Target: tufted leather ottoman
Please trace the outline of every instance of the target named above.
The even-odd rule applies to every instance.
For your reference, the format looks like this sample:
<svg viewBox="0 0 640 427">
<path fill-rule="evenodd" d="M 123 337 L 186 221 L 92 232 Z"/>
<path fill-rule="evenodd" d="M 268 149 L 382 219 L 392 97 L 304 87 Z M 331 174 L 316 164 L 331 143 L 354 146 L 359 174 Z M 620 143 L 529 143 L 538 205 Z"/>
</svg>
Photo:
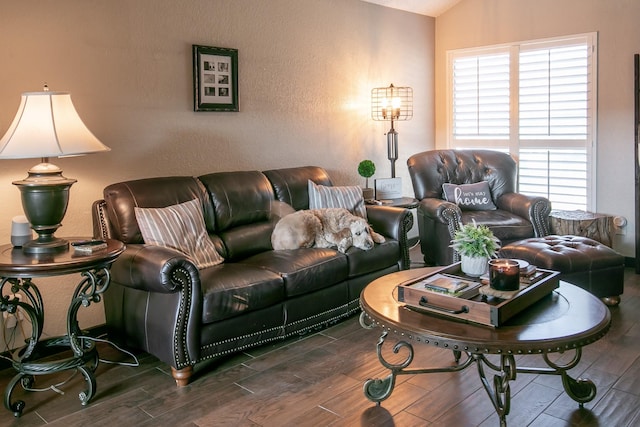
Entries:
<svg viewBox="0 0 640 427">
<path fill-rule="evenodd" d="M 589 238 L 570 235 L 550 235 L 544 237 L 523 239 L 507 245 L 500 250 L 500 256 L 506 258 L 522 259 L 538 267 L 561 272 L 560 279 L 578 286 L 590 292 L 601 299 L 608 305 L 617 305 L 620 301 L 620 296 L 623 292 L 624 272 L 624 257 L 605 245 Z"/>
</svg>

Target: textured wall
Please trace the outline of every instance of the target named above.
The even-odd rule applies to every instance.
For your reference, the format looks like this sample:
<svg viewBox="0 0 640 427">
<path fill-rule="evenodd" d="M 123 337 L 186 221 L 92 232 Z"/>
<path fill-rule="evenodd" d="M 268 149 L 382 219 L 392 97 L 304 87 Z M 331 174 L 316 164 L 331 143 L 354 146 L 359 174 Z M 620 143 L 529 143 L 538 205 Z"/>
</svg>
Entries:
<svg viewBox="0 0 640 427">
<path fill-rule="evenodd" d="M 79 179 L 71 191 L 71 203 L 59 235 L 87 235 L 91 233 L 90 206 L 108 183 L 127 179 L 172 174 L 201 174 L 215 171 L 274 168 L 312 164 L 327 168 L 338 184 L 365 184 L 355 171 L 359 161 L 367 157 L 375 161 L 379 171 L 374 177 L 389 177 L 385 135 L 388 125 L 370 120 L 370 88 L 391 84 L 414 87 L 414 120 L 398 123 L 401 156 L 396 165 L 408 195 L 412 192 L 405 164 L 409 154 L 433 147 L 434 19 L 353 0 L 47 0 L 4 1 L 0 18 L 0 133 L 4 134 L 18 108 L 21 92 L 41 90 L 45 80 L 52 90 L 69 91 L 80 115 L 96 136 L 113 150 L 108 153 L 56 160 L 67 177 Z M 191 44 L 239 49 L 239 113 L 193 112 Z M 11 216 L 22 213 L 18 191 L 10 182 L 24 177 L 36 160 L 5 160 L 0 162 L 0 243 L 9 242 Z M 46 332 L 64 330 L 64 312 L 70 293 L 70 284 L 42 286 L 48 305 Z M 100 305 L 90 309 L 89 325 L 104 322 Z"/>
</svg>

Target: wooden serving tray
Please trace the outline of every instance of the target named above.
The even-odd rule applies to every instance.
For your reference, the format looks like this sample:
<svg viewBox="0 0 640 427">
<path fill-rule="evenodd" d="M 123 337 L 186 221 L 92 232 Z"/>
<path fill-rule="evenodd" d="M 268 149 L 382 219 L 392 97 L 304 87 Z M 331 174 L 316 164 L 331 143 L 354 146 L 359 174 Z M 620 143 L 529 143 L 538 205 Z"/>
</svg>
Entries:
<svg viewBox="0 0 640 427">
<path fill-rule="evenodd" d="M 460 292 L 458 296 L 427 290 L 424 285 L 425 280 L 436 274 L 453 276 L 467 282 L 474 282 L 480 284 L 480 279 L 467 276 L 460 271 L 460 263 L 456 263 L 425 275 L 400 284 L 396 288 L 397 300 L 405 304 L 408 308 L 430 314 L 442 315 L 467 322 L 471 322 L 493 327 L 502 326 L 507 320 L 537 301 L 558 287 L 558 278 L 559 272 L 541 269 L 536 270 L 543 273 L 538 277 L 534 283 L 526 285 L 521 281 L 521 289 L 516 295 L 509 299 L 503 299 L 481 295 L 477 288 Z"/>
</svg>

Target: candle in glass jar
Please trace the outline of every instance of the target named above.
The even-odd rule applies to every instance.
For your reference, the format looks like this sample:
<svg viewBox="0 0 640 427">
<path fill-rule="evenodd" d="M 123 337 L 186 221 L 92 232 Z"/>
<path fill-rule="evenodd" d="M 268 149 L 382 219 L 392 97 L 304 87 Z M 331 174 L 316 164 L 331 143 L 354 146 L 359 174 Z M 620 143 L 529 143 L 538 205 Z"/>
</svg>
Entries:
<svg viewBox="0 0 640 427">
<path fill-rule="evenodd" d="M 517 261 L 506 259 L 493 259 L 489 261 L 489 269 L 490 287 L 496 290 L 503 291 L 514 291 L 519 289 L 519 265 Z"/>
</svg>

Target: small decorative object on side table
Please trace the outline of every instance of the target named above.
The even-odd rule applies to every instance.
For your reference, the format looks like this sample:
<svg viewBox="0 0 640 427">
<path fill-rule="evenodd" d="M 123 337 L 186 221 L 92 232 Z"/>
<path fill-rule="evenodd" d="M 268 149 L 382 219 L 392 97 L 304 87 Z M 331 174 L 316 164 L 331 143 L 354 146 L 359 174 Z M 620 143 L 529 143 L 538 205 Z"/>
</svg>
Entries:
<svg viewBox="0 0 640 427">
<path fill-rule="evenodd" d="M 365 186 L 363 189 L 363 197 L 366 201 L 374 198 L 374 189 L 369 187 L 368 179 L 374 175 L 376 170 L 375 164 L 370 160 L 364 160 L 359 163 L 357 170 L 359 175 L 365 178 Z"/>
<path fill-rule="evenodd" d="M 94 374 L 98 364 L 98 354 L 93 341 L 84 337 L 76 316 L 80 307 L 87 307 L 100 301 L 110 282 L 110 266 L 124 250 L 124 244 L 116 240 L 106 240 L 101 249 L 87 254 L 68 249 L 60 252 L 42 254 L 24 253 L 21 248 L 16 248 L 11 245 L 0 246 L 0 296 L 0 312 L 14 313 L 19 309 L 28 316 L 31 327 L 31 335 L 26 341 L 25 347 L 13 353 L 13 365 L 18 373 L 9 383 L 5 389 L 4 406 L 17 417 L 21 415 L 26 403 L 20 399 L 12 403 L 11 395 L 18 382 L 26 389 L 34 383 L 36 375 L 45 375 L 67 370 L 76 369 L 83 375 L 88 387 L 79 396 L 82 405 L 86 405 L 94 395 L 96 387 L 96 380 Z M 80 272 L 81 278 L 73 293 L 67 313 L 67 335 L 40 342 L 44 324 L 44 303 L 40 291 L 32 279 L 42 277 L 58 276 Z M 38 361 L 35 356 L 37 348 L 57 346 L 70 348 L 74 354 L 70 357 L 56 360 Z M 89 239 L 68 238 L 72 248 L 78 241 L 96 242 Z M 19 293 L 26 297 L 26 301 L 15 296 Z M 100 246 L 96 243 L 92 246 Z"/>
</svg>

